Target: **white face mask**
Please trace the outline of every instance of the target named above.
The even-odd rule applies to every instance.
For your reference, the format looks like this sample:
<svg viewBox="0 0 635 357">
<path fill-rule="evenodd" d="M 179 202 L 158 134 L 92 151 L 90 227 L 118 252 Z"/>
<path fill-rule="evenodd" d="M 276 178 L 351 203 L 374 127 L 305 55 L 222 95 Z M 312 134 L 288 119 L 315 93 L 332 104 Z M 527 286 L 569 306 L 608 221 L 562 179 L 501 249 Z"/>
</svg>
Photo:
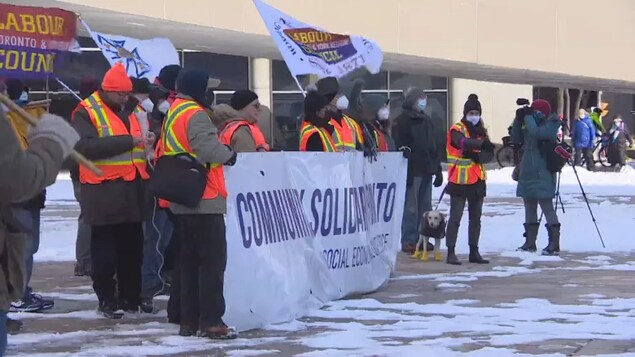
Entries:
<svg viewBox="0 0 635 357">
<path fill-rule="evenodd" d="M 337 109 L 341 110 L 345 110 L 348 109 L 349 103 L 348 99 L 346 96 L 342 96 L 340 97 L 339 97 L 336 103 L 336 105 Z"/>
<path fill-rule="evenodd" d="M 388 120 L 390 116 L 390 111 L 388 107 L 384 107 L 380 109 L 377 114 L 378 119 L 382 121 Z"/>
<path fill-rule="evenodd" d="M 170 107 L 170 103 L 169 105 L 168 101 L 162 101 L 158 108 L 159 111 L 164 114 L 168 114 L 167 113 Z"/>
<path fill-rule="evenodd" d="M 140 104 L 143 109 L 148 112 L 151 112 L 154 106 L 154 105 L 150 99 L 149 98 L 145 98 L 147 99 L 142 100 Z"/>
<path fill-rule="evenodd" d="M 481 119 L 480 115 L 469 115 L 467 116 L 466 117 L 467 121 L 474 125 L 476 125 Z"/>
</svg>

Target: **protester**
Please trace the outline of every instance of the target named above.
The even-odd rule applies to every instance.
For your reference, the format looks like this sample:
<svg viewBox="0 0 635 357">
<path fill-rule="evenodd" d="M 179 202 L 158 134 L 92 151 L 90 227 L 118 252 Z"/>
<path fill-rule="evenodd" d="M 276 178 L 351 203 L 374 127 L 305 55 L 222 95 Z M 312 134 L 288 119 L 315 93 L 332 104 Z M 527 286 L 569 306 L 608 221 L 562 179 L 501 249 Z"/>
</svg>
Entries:
<svg viewBox="0 0 635 357">
<path fill-rule="evenodd" d="M 328 152 L 336 152 L 336 147 L 332 138 L 335 129 L 330 123 L 331 119 L 328 117 L 326 112 L 329 102 L 324 96 L 314 91 L 307 92 L 304 102 L 304 118 L 300 132 L 300 140 L 299 151 L 305 151 Z"/>
<path fill-rule="evenodd" d="M 481 257 L 478 246 L 480 238 L 482 208 L 486 192 L 486 173 L 484 165 L 492 159 L 495 146 L 490 141 L 481 116 L 482 112 L 481 105 L 476 94 L 470 94 L 464 106 L 462 119 L 448 130 L 446 147 L 449 166 L 448 171 L 449 176 L 447 190 L 451 198 L 450 203 L 450 215 L 447 228 L 446 243 L 448 250 L 446 262 L 453 265 L 462 265 L 455 253 L 455 247 L 462 215 L 467 201 L 469 216 L 468 238 L 470 251 L 469 258 L 470 263 L 486 264 L 490 262 Z"/>
<path fill-rule="evenodd" d="M 26 236 L 25 249 L 26 279 L 26 285 L 21 299 L 14 301 L 11 305 L 13 311 L 28 312 L 38 312 L 52 308 L 54 304 L 53 300 L 43 298 L 42 296 L 33 293 L 30 283 L 33 270 L 33 258 L 39 249 L 40 241 L 40 223 L 41 211 L 44 207 L 46 198 L 46 191 L 44 190 L 28 200 L 14 205 L 14 213 L 16 217 L 24 226 L 29 227 L 29 231 Z M 27 106 L 30 102 L 28 90 L 24 85 L 22 81 L 18 79 L 9 79 L 5 81 L 7 96 L 25 110 L 29 114 L 36 118 L 40 118 L 47 111 L 41 106 Z M 20 146 L 25 150 L 28 146 L 28 135 L 29 125 L 20 116 L 17 112 L 7 112 L 7 118 L 19 140 Z"/>
<path fill-rule="evenodd" d="M 332 137 L 337 151 L 363 151 L 363 137 L 360 126 L 351 118 L 343 113 L 349 108 L 349 101 L 345 94 L 340 93 L 340 86 L 338 80 L 334 77 L 325 77 L 316 82 L 315 86 L 318 93 L 326 98 L 329 103 L 326 110 L 326 116 L 330 119 L 329 123 L 333 126 L 334 130 Z"/>
<path fill-rule="evenodd" d="M 592 108 L 591 112 L 589 116 L 594 126 L 596 135 L 597 136 L 599 137 L 606 133 L 606 130 L 603 124 L 602 119 L 602 109 L 598 108 Z"/>
<path fill-rule="evenodd" d="M 91 229 L 90 225 L 85 222 L 82 211 L 81 202 L 81 185 L 79 181 L 79 165 L 73 162 L 69 170 L 73 186 L 74 196 L 80 206 L 80 210 L 78 218 L 78 223 L 76 243 L 76 261 L 74 271 L 74 276 L 91 276 L 90 246 L 90 236 Z M 93 93 L 99 89 L 99 84 L 97 80 L 93 78 L 88 77 L 81 80 L 79 91 L 79 95 L 82 100 L 86 99 Z M 73 112 L 74 113 L 82 108 L 81 102 L 79 102 Z M 74 118 L 74 114 L 72 114 L 70 119 Z"/>
<path fill-rule="evenodd" d="M 396 151 L 395 144 L 388 131 L 389 126 L 384 123 L 389 123 L 390 113 L 389 100 L 384 95 L 376 94 L 368 94 L 363 97 L 361 105 L 361 112 L 359 116 L 359 123 L 364 133 L 368 133 L 371 137 L 364 137 L 364 143 L 370 142 L 374 143 L 376 150 L 381 152 L 390 151 Z"/>
<path fill-rule="evenodd" d="M 533 101 L 529 108 L 525 107 L 519 109 L 512 131 L 513 137 L 520 142 L 524 143 L 524 151 L 523 158 L 520 163 L 516 195 L 523 198 L 525 210 L 525 242 L 518 250 L 533 252 L 537 250 L 536 243 L 539 227 L 537 210 L 539 205 L 547 221 L 546 226 L 549 238 L 549 245 L 542 250 L 542 255 L 555 255 L 559 253 L 560 224 L 555 210 L 553 201 L 556 193 L 556 175 L 549 171 L 543 146 L 545 141 L 557 142 L 557 137 L 561 124 L 559 117 L 552 113 L 550 104 L 546 100 L 538 99 Z"/>
<path fill-rule="evenodd" d="M 609 142 L 607 159 L 613 168 L 620 168 L 626 166 L 626 153 L 627 147 L 633 147 L 633 140 L 620 115 L 618 115 L 613 119 L 613 124 L 609 132 Z"/>
<path fill-rule="evenodd" d="M 406 199 L 402 227 L 402 235 L 401 239 L 402 251 L 409 253 L 413 253 L 419 237 L 419 225 L 424 212 L 432 210 L 432 186 L 439 187 L 443 184 L 443 176 L 441 166 L 443 144 L 438 141 L 434 124 L 431 118 L 424 112 L 427 102 L 427 96 L 423 90 L 416 88 L 409 88 L 404 94 L 403 111 L 396 119 L 396 133 L 395 140 L 397 148 L 405 148 L 409 151 Z"/>
<path fill-rule="evenodd" d="M 237 338 L 236 329 L 226 326 L 222 319 L 225 312 L 225 302 L 223 294 L 224 276 L 227 259 L 227 245 L 225 235 L 225 224 L 223 215 L 226 211 L 226 195 L 222 165 L 234 165 L 236 153 L 218 141 L 216 128 L 204 109 L 208 79 L 208 75 L 198 70 L 184 70 L 177 79 L 177 96 L 168 112 L 161 143 L 167 155 L 187 153 L 209 168 L 206 188 L 201 201 L 195 209 L 174 203 L 170 203 L 170 209 L 175 215 L 175 226 L 181 241 L 181 251 L 180 270 L 181 274 L 180 336 L 190 336 L 197 334 L 214 339 Z"/>
<path fill-rule="evenodd" d="M 29 227 L 24 227 L 14 213 L 13 203 L 22 202 L 37 195 L 47 186 L 54 182 L 65 158 L 68 157 L 73 147 L 79 138 L 77 134 L 62 118 L 47 114 L 43 115 L 37 126 L 28 132 L 26 139 L 29 145 L 25 150 L 20 146 L 20 139 L 16 136 L 4 114 L 4 109 L 0 108 L 0 268 L 0 356 L 4 355 L 7 344 L 7 330 L 5 326 L 11 300 L 22 298 L 23 290 L 14 288 L 26 285 L 26 272 L 23 258 Z"/>
<path fill-rule="evenodd" d="M 269 147 L 262 132 L 257 124 L 259 115 L 261 111 L 261 106 L 257 94 L 249 90 L 235 91 L 230 100 L 231 106 L 223 104 L 213 107 L 211 118 L 220 131 L 220 139 L 223 144 L 231 146 L 234 151 L 239 152 L 245 152 L 268 151 Z"/>
<path fill-rule="evenodd" d="M 108 318 L 115 319 L 123 317 L 123 311 L 138 312 L 140 299 L 143 235 L 142 222 L 144 218 L 145 182 L 148 178 L 144 146 L 152 147 L 153 141 L 151 137 L 143 138 L 137 117 L 132 114 L 126 116 L 122 113 L 133 87 L 124 67 L 118 62 L 105 75 L 100 89 L 82 102 L 82 108 L 74 114 L 73 125 L 81 137 L 76 149 L 90 159 L 104 172 L 100 177 L 80 166 L 81 202 L 85 219 L 91 226 L 91 254 L 93 287 L 99 300 L 99 313 Z"/>
<path fill-rule="evenodd" d="M 581 165 L 581 161 L 583 154 L 585 160 L 586 166 L 589 171 L 594 171 L 595 167 L 593 156 L 593 150 L 595 142 L 596 132 L 595 127 L 587 113 L 584 109 L 579 109 L 578 117 L 575 121 L 572 135 L 575 151 L 574 162 L 576 166 Z"/>
<path fill-rule="evenodd" d="M 149 97 L 153 104 L 153 109 L 150 115 L 150 127 L 153 132 L 158 135 L 160 134 L 164 119 L 168 109 L 176 96 L 175 86 L 177 77 L 181 70 L 181 66 L 176 64 L 163 67 L 160 71 L 154 82 L 155 85 L 151 89 Z"/>
</svg>

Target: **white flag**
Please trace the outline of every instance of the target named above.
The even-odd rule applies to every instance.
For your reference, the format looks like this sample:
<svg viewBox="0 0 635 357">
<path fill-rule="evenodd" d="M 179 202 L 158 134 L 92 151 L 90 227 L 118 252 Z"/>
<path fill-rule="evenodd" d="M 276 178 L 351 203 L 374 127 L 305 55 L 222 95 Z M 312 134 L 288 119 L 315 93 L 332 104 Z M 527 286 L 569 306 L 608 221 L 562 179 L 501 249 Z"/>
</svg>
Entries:
<svg viewBox="0 0 635 357">
<path fill-rule="evenodd" d="M 380 47 L 374 41 L 361 37 L 330 33 L 320 28 L 303 23 L 258 0 L 253 0 L 267 28 L 280 51 L 291 73 L 295 76 L 303 74 L 315 74 L 319 77 L 326 77 L 331 76 L 340 78 L 360 67 L 365 67 L 372 73 L 379 73 L 383 57 Z"/>
<path fill-rule="evenodd" d="M 175 48 L 169 39 L 165 38 L 156 38 L 145 40 L 141 40 L 123 36 L 106 34 L 92 31 L 90 29 L 84 21 L 82 21 L 92 38 L 111 65 L 111 66 L 118 62 L 122 63 L 126 69 L 129 76 L 139 78 L 147 78 L 152 82 L 164 66 L 180 63 L 178 54 Z"/>
</svg>

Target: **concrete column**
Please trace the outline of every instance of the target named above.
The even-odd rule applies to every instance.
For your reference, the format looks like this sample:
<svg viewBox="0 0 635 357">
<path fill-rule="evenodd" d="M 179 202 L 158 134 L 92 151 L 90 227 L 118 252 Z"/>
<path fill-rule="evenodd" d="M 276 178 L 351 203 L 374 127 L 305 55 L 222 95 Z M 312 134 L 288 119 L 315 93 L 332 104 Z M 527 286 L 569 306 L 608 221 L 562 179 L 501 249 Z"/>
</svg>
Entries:
<svg viewBox="0 0 635 357">
<path fill-rule="evenodd" d="M 268 144 L 273 146 L 274 128 L 274 122 L 272 109 L 273 105 L 272 82 L 272 73 L 271 60 L 264 58 L 251 58 L 250 67 L 250 82 L 251 89 L 258 95 L 260 103 L 263 106 L 260 118 L 259 119 L 258 124 L 262 131 Z"/>
<path fill-rule="evenodd" d="M 532 85 L 521 85 L 479 81 L 455 78 L 449 79 L 449 103 L 450 123 L 457 123 L 462 117 L 464 104 L 471 93 L 477 94 L 482 107 L 482 118 L 488 131 L 491 140 L 495 143 L 502 143 L 501 137 L 508 135 L 507 128 L 512 122 L 517 108 L 516 101 L 517 98 L 526 98 L 532 101 L 533 89 Z"/>
</svg>

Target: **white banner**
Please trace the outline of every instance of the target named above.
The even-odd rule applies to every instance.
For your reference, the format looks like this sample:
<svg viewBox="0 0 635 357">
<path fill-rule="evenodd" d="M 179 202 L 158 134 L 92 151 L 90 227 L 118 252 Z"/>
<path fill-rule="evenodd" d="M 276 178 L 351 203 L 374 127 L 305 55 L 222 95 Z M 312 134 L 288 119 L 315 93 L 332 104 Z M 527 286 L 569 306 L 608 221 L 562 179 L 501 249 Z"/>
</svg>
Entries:
<svg viewBox="0 0 635 357">
<path fill-rule="evenodd" d="M 225 179 L 228 191 L 227 204 L 227 225 L 228 263 L 225 277 L 226 321 L 242 330 L 258 328 L 268 324 L 287 321 L 306 315 L 309 310 L 321 307 L 324 303 L 351 295 L 372 292 L 387 282 L 395 267 L 397 254 L 400 248 L 401 224 L 404 205 L 407 164 L 400 153 L 381 153 L 376 162 L 371 163 L 360 153 L 290 153 L 280 152 L 239 154 L 236 166 L 225 168 Z"/>
<path fill-rule="evenodd" d="M 129 76 L 137 78 L 147 78 L 151 82 L 157 77 L 161 69 L 167 65 L 180 64 L 178 53 L 176 49 L 169 39 L 165 38 L 156 38 L 145 40 L 141 40 L 124 36 L 106 34 L 92 31 L 82 19 L 83 24 L 111 66 L 118 62 L 122 63 L 126 69 Z"/>
<path fill-rule="evenodd" d="M 382 51 L 376 43 L 363 37 L 330 33 L 318 27 L 303 23 L 259 0 L 253 0 L 262 18 L 290 71 L 295 76 L 305 74 L 314 74 L 320 77 L 334 76 L 338 78 L 342 77 L 358 68 L 365 67 L 372 73 L 379 73 L 383 57 Z"/>
</svg>

